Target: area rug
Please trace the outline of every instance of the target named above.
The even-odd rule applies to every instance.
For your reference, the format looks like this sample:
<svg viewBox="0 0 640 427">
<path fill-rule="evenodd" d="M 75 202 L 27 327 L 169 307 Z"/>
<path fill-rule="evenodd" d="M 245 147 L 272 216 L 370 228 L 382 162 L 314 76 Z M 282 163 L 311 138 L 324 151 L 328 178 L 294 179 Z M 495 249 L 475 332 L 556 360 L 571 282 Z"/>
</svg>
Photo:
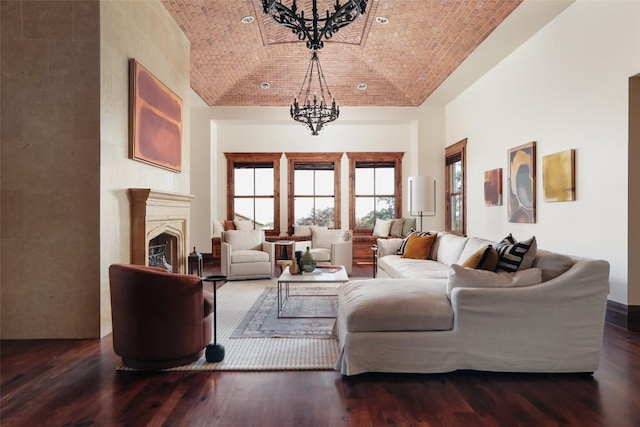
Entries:
<svg viewBox="0 0 640 427">
<path fill-rule="evenodd" d="M 272 287 L 266 288 L 249 311 L 238 327 L 231 336 L 230 339 L 247 338 L 336 338 L 332 331 L 337 311 L 336 286 L 328 287 L 306 287 L 291 290 L 290 296 L 286 301 L 281 314 L 282 317 L 278 317 L 277 289 Z M 301 292 L 304 296 L 299 296 Z"/>
<path fill-rule="evenodd" d="M 273 280 L 264 280 L 233 281 L 225 284 L 217 291 L 218 302 L 217 331 L 218 342 L 225 346 L 225 359 L 217 363 L 208 363 L 203 356 L 199 360 L 188 365 L 169 369 L 166 371 L 255 371 L 278 370 L 332 370 L 338 356 L 338 344 L 335 338 L 318 339 L 306 336 L 291 338 L 250 338 L 230 339 L 231 335 L 236 331 L 248 312 L 267 289 L 276 289 L 277 281 Z M 121 365 L 115 369 L 121 371 L 135 371 Z"/>
</svg>

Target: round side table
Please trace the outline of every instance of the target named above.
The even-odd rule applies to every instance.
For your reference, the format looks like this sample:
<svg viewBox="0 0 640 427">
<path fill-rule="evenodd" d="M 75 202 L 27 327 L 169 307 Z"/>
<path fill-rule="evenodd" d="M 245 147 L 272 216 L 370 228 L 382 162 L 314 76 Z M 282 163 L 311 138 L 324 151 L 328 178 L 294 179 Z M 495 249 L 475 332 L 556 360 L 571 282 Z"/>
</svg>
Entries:
<svg viewBox="0 0 640 427">
<path fill-rule="evenodd" d="M 207 345 L 205 352 L 205 357 L 208 363 L 221 362 L 225 356 L 225 349 L 223 345 L 217 342 L 217 282 L 227 282 L 227 276 L 219 275 L 215 275 L 202 278 L 202 281 L 207 282 L 212 282 L 213 286 L 214 307 L 213 320 L 214 342 L 215 343 Z"/>
</svg>

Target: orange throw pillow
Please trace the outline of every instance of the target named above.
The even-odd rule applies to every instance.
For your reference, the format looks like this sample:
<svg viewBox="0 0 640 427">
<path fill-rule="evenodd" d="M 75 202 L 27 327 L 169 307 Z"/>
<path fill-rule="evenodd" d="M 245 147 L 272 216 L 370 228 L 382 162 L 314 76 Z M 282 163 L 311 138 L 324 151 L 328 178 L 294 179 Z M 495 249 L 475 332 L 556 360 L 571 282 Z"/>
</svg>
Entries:
<svg viewBox="0 0 640 427">
<path fill-rule="evenodd" d="M 420 259 L 426 259 L 429 255 L 432 246 L 437 236 L 436 234 L 432 234 L 423 236 L 419 236 L 415 234 L 411 234 L 408 239 L 406 244 L 404 253 L 401 258 Z"/>
<path fill-rule="evenodd" d="M 481 248 L 474 253 L 466 259 L 462 265 L 464 267 L 475 269 L 485 270 L 490 271 L 495 271 L 497 266 L 499 256 L 497 250 L 492 247 L 492 245 L 488 245 L 488 246 Z"/>
</svg>

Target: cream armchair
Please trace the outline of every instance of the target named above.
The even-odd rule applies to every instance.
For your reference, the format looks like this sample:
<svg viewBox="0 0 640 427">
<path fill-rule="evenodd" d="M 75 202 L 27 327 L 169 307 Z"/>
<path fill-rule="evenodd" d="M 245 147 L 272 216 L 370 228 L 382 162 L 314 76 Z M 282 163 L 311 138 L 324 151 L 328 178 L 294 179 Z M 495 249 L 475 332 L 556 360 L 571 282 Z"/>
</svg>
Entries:
<svg viewBox="0 0 640 427">
<path fill-rule="evenodd" d="M 353 242 L 352 241 L 352 230 L 341 230 L 311 229 L 311 240 L 299 241 L 295 243 L 295 250 L 304 252 L 308 246 L 316 258 L 316 262 L 320 265 L 324 264 L 341 265 L 345 267 L 347 274 L 351 274 L 353 258 L 352 251 Z"/>
<path fill-rule="evenodd" d="M 265 241 L 264 230 L 252 230 L 248 231 L 234 230 L 229 230 L 221 232 L 221 273 L 226 276 L 230 280 L 264 278 L 269 278 L 273 276 L 274 256 L 274 244 Z"/>
</svg>

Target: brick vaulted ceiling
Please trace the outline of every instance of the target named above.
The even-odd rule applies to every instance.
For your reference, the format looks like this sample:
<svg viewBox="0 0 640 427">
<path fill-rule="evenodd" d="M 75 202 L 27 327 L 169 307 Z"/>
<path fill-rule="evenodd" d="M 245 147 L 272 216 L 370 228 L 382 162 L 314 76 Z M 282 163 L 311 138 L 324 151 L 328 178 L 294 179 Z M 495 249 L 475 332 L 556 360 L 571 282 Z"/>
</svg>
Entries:
<svg viewBox="0 0 640 427">
<path fill-rule="evenodd" d="M 521 4 L 522 0 L 369 0 L 366 14 L 338 32 L 319 52 L 320 61 L 331 92 L 341 106 L 419 106 L 512 11 Z M 299 92 L 312 52 L 287 29 L 278 25 L 262 11 L 261 0 L 161 0 L 191 42 L 191 87 L 209 106 L 288 106 Z M 320 12 L 332 8 L 335 0 L 317 0 Z M 298 6 L 308 15 L 311 9 L 311 0 L 297 0 Z M 252 16 L 256 19 L 248 25 L 241 22 L 244 16 Z M 388 18 L 388 24 L 376 23 L 376 17 Z M 259 85 L 267 81 L 271 87 L 265 90 Z M 367 90 L 358 89 L 359 83 L 367 83 Z M 281 0 L 285 4 L 291 6 L 291 0 Z"/>
</svg>

